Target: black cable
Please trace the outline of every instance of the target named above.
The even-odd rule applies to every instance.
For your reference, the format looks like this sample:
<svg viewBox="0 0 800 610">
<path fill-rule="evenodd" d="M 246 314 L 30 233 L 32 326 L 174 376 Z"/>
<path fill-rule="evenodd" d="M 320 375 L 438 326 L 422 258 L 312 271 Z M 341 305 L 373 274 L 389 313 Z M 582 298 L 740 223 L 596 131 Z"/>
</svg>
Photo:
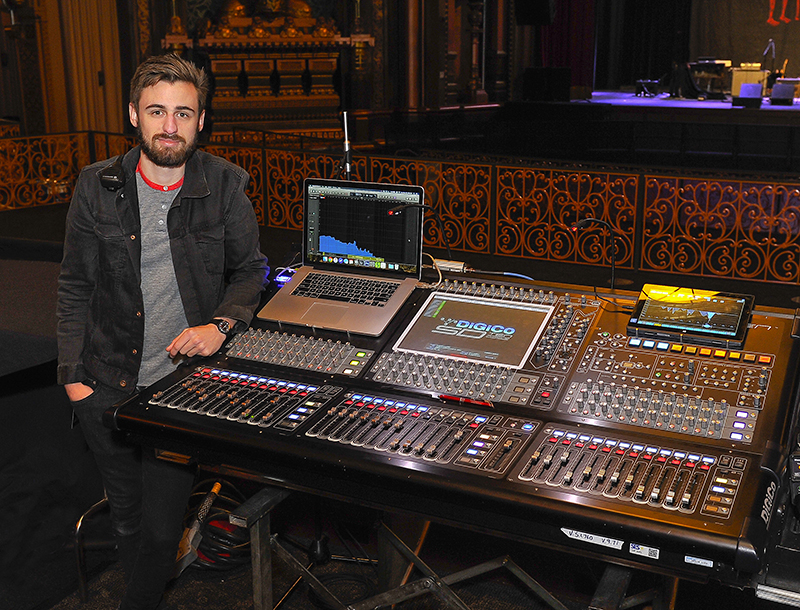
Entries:
<svg viewBox="0 0 800 610">
<path fill-rule="evenodd" d="M 246 529 L 235 526 L 231 530 L 221 527 L 218 523 L 229 524 L 229 514 L 247 499 L 231 482 L 215 479 L 207 479 L 196 484 L 190 497 L 189 507 L 184 520 L 187 526 L 193 522 L 202 503 L 208 492 L 203 490 L 219 482 L 222 486 L 207 517 L 200 527 L 201 538 L 197 548 L 198 556 L 191 565 L 195 569 L 221 571 L 242 567 L 250 562 L 250 552 L 249 533 Z"/>
</svg>

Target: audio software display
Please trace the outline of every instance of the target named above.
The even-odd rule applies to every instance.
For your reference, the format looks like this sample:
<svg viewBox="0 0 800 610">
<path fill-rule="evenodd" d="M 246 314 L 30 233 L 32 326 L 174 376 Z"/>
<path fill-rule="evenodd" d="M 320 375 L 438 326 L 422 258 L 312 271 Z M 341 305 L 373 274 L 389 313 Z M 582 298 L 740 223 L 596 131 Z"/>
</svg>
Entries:
<svg viewBox="0 0 800 610">
<path fill-rule="evenodd" d="M 553 312 L 553 306 L 508 302 L 433 292 L 394 346 L 396 350 L 443 357 L 448 357 L 518 368 L 524 365 Z"/>
<path fill-rule="evenodd" d="M 388 215 L 389 210 L 403 204 L 423 204 L 423 193 L 421 187 L 321 180 L 307 185 L 305 239 L 306 261 L 313 264 L 355 267 L 364 271 L 378 271 L 391 273 L 418 274 L 421 266 L 421 234 L 422 212 L 421 208 L 409 208 L 399 215 Z"/>
<path fill-rule="evenodd" d="M 754 301 L 754 296 L 648 284 L 643 287 L 628 326 L 629 334 L 693 341 L 700 343 L 742 346 Z"/>
</svg>

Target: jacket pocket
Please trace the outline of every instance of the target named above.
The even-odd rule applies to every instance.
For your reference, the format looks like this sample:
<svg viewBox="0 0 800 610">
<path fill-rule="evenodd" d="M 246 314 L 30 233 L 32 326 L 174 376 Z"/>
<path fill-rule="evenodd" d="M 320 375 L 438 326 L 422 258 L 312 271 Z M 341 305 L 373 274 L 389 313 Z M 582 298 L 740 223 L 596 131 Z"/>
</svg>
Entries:
<svg viewBox="0 0 800 610">
<path fill-rule="evenodd" d="M 194 233 L 194 238 L 205 266 L 206 272 L 211 275 L 222 275 L 225 270 L 225 234 L 224 227 L 222 225 L 205 228 Z"/>
<path fill-rule="evenodd" d="M 127 255 L 125 236 L 123 234 L 119 226 L 108 224 L 97 224 L 94 229 L 98 239 L 98 263 L 101 269 L 107 271 L 113 271 L 119 269 L 124 256 Z"/>
</svg>

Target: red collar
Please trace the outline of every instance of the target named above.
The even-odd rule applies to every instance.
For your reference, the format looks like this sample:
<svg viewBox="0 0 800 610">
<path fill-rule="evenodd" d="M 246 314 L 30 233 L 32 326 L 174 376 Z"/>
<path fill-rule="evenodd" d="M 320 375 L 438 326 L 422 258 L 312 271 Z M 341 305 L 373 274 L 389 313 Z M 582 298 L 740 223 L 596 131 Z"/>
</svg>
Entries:
<svg viewBox="0 0 800 610">
<path fill-rule="evenodd" d="M 141 169 L 141 160 L 139 160 L 136 170 L 141 176 L 144 182 L 150 187 L 156 190 L 163 191 L 171 191 L 177 189 L 181 187 L 184 181 L 184 176 L 177 182 L 171 185 L 167 186 L 158 184 L 150 180 L 146 177 Z"/>
</svg>

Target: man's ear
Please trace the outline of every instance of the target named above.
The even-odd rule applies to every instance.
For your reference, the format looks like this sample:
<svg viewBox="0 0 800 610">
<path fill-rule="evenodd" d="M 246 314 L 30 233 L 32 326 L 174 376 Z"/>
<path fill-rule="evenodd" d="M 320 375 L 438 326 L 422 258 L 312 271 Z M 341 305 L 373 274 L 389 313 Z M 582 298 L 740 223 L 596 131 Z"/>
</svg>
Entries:
<svg viewBox="0 0 800 610">
<path fill-rule="evenodd" d="M 134 128 L 138 127 L 138 113 L 132 101 L 129 105 L 129 116 L 130 122 Z"/>
<path fill-rule="evenodd" d="M 198 123 L 198 131 L 202 131 L 204 125 L 205 111 L 206 110 L 203 110 L 200 115 Z"/>
</svg>

